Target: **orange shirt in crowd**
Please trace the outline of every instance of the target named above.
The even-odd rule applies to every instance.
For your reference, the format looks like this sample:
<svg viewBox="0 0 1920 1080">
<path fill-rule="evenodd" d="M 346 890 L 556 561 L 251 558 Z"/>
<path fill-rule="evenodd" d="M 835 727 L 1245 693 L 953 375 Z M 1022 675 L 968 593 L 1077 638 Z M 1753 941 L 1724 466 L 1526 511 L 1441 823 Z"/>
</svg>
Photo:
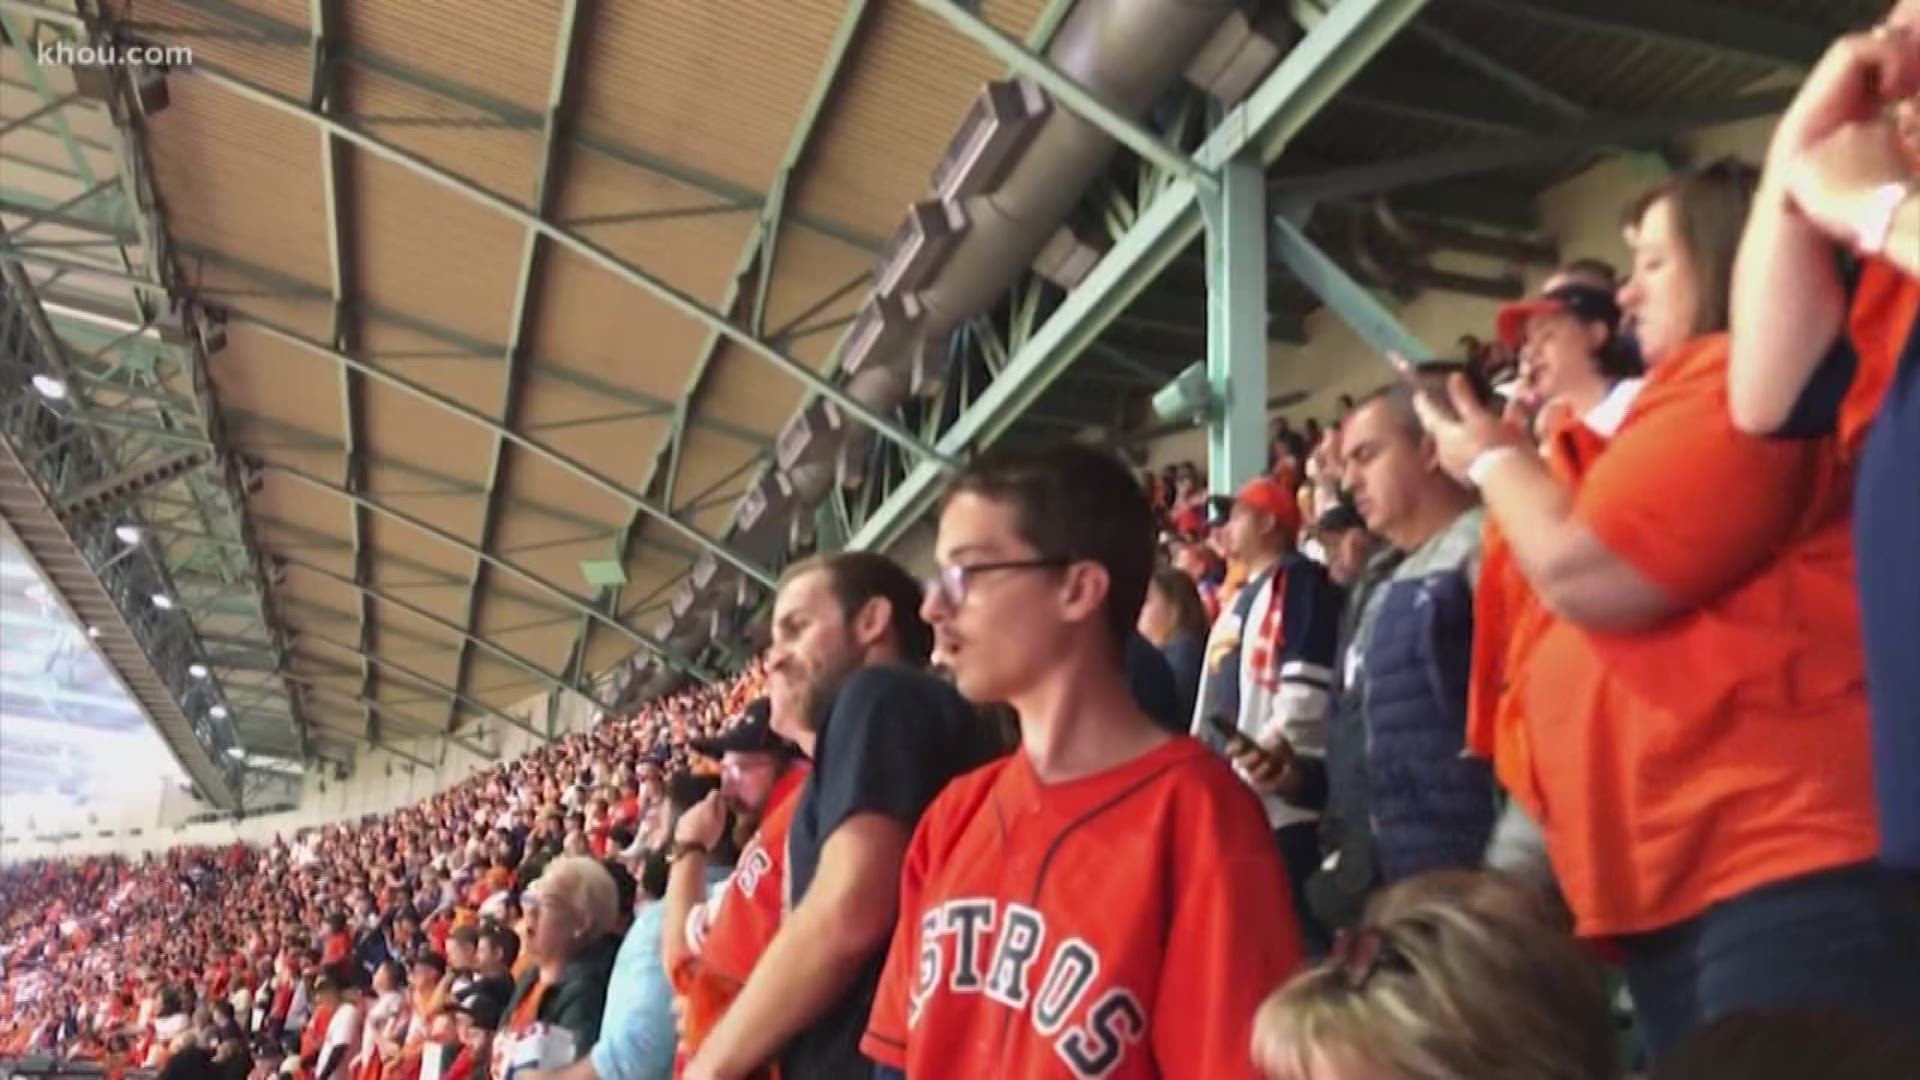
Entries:
<svg viewBox="0 0 1920 1080">
<path fill-rule="evenodd" d="M 1524 577 L 1503 532 L 1490 515 L 1483 526 L 1481 566 L 1475 592 L 1473 649 L 1468 701 L 1466 747 L 1474 755 L 1490 761 L 1500 786 L 1536 821 L 1544 812 L 1532 761 L 1532 750 L 1516 677 L 1527 670 L 1529 657 L 1552 618 Z M 1550 472 L 1575 490 L 1608 440 L 1579 419 L 1569 416 L 1553 426 L 1541 447 Z"/>
<path fill-rule="evenodd" d="M 1613 936 L 1672 926 L 1718 902 L 1776 880 L 1872 859 L 1877 851 L 1862 656 L 1846 505 L 1850 479 L 1837 440 L 1775 440 L 1744 435 L 1733 428 L 1726 399 L 1727 336 L 1719 333 L 1690 343 L 1655 367 L 1617 434 L 1584 477 L 1574 512 L 1604 545 L 1684 606 L 1685 611 L 1650 629 L 1610 634 L 1551 618 L 1532 649 L 1522 703 L 1532 744 L 1554 749 L 1533 759 L 1552 862 L 1583 936 Z"/>
<path fill-rule="evenodd" d="M 680 1044 L 680 1067 L 697 1050 L 737 996 L 756 963 L 777 932 L 784 915 L 786 837 L 809 768 L 802 764 L 789 768 L 770 789 L 761 825 L 739 858 L 733 872 L 716 898 L 695 910 L 685 931 L 697 950 L 668 972 L 674 992 L 684 1000 Z"/>
</svg>

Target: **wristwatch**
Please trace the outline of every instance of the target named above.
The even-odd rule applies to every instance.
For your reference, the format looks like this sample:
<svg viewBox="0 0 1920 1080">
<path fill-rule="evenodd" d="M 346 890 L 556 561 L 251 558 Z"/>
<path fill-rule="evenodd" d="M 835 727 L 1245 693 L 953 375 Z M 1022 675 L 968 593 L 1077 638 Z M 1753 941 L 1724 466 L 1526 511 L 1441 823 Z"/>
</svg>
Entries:
<svg viewBox="0 0 1920 1080">
<path fill-rule="evenodd" d="M 1910 179 L 1883 184 L 1873 189 L 1868 196 L 1859 219 L 1856 223 L 1858 249 L 1862 254 L 1876 257 L 1883 254 L 1889 241 L 1898 213 L 1906 203 L 1920 193 L 1920 181 Z"/>
</svg>

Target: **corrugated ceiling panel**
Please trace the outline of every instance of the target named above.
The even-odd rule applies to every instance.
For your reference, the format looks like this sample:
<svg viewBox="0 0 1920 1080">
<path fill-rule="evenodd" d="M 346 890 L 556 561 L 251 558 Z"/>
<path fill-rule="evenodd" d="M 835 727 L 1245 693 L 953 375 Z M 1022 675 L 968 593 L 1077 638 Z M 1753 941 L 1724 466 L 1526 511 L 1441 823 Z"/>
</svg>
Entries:
<svg viewBox="0 0 1920 1080">
<path fill-rule="evenodd" d="M 388 163 L 355 153 L 349 156 L 356 209 L 353 235 L 358 252 L 358 295 L 372 306 L 403 313 L 486 342 L 505 342 L 515 297 L 517 257 L 525 232 L 510 221 Z M 478 364 L 428 362 L 407 367 L 407 376 L 488 415 L 498 415 L 500 387 L 499 370 Z"/>
<path fill-rule="evenodd" d="M 846 63 L 840 91 L 815 132 L 816 145 L 808 168 L 794 189 L 798 207 L 812 215 L 844 221 L 865 234 L 881 238 L 890 235 L 908 204 L 927 190 L 930 173 L 981 85 L 1003 74 L 1005 68 L 923 9 L 906 2 L 882 3 L 869 16 L 868 33 Z"/>
<path fill-rule="evenodd" d="M 615 221 L 626 216 L 735 205 L 708 192 L 593 152 L 575 150 L 563 169 L 564 179 L 554 217 L 624 261 L 705 302 L 710 307 L 717 307 L 749 232 L 757 225 L 757 205 L 736 206 L 725 213 Z"/>
<path fill-rule="evenodd" d="M 315 287 L 326 287 L 330 274 L 324 194 L 319 167 L 319 137 L 311 125 L 225 93 L 205 81 L 178 79 L 173 82 L 171 107 L 148 120 L 148 148 L 169 234 L 179 241 L 242 257 L 275 273 Z"/>
<path fill-rule="evenodd" d="M 194 65 L 206 64 L 289 97 L 306 100 L 311 82 L 310 52 L 304 40 L 297 40 L 294 30 L 304 34 L 308 28 L 307 0 L 245 0 L 217 5 L 193 0 L 111 0 L 105 5 L 118 17 L 133 21 L 143 39 L 192 49 Z M 185 79 L 171 79 L 169 86 L 176 89 Z"/>
<path fill-rule="evenodd" d="M 495 116 L 381 74 L 357 68 L 349 68 L 344 78 L 346 108 L 356 125 L 375 137 L 523 206 L 532 203 L 543 138 L 540 127 L 504 127 Z M 444 197 L 453 197 L 444 189 L 436 189 Z"/>
<path fill-rule="evenodd" d="M 837 0 L 636 0 L 603 9 L 586 49 L 588 62 L 579 105 L 579 129 L 758 192 L 766 191 L 845 5 Z"/>
<path fill-rule="evenodd" d="M 348 33 L 352 45 L 388 57 L 403 58 L 408 67 L 431 78 L 480 89 L 489 95 L 531 110 L 545 109 L 562 5 L 559 0 L 516 0 L 512 3 L 479 4 L 468 0 L 359 0 L 348 9 Z"/>
<path fill-rule="evenodd" d="M 569 252 L 556 250 L 546 262 L 541 311 L 531 343 L 534 356 L 553 361 L 597 379 L 657 397 L 676 399 L 684 386 L 696 351 L 706 337 L 707 328 Z"/>
<path fill-rule="evenodd" d="M 333 362 L 272 339 L 251 327 L 235 324 L 229 328 L 228 347 L 209 358 L 208 373 L 222 408 L 274 419 L 338 440 L 344 431 L 340 407 L 341 399 L 338 368 Z"/>
</svg>

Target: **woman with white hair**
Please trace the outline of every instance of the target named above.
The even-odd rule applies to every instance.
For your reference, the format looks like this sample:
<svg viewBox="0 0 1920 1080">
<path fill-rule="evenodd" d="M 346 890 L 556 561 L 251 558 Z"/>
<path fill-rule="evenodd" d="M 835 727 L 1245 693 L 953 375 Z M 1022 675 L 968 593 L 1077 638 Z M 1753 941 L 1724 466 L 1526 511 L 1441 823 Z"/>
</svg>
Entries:
<svg viewBox="0 0 1920 1080">
<path fill-rule="evenodd" d="M 505 1062 L 515 1059 L 513 1044 L 537 1025 L 543 1025 L 546 1037 L 557 1041 L 536 1055 L 541 1069 L 567 1064 L 587 1053 L 598 1040 L 608 985 L 619 942 L 619 917 L 616 885 L 606 868 L 592 858 L 565 856 L 551 860 L 538 880 L 520 897 L 527 923 L 521 946 L 530 959 L 510 1001 L 494 1047 L 495 1076 L 503 1075 Z"/>
</svg>

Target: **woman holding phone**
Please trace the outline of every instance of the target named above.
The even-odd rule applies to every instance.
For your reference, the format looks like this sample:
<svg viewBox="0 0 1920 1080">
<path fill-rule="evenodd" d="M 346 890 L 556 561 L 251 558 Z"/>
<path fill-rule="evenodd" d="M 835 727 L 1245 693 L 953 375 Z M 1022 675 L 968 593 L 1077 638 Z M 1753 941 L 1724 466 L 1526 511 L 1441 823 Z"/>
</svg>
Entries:
<svg viewBox="0 0 1920 1080">
<path fill-rule="evenodd" d="M 1734 428 L 1726 404 L 1728 302 L 1733 259 L 1752 194 L 1752 170 L 1724 163 L 1677 176 L 1636 202 L 1629 216 L 1635 273 L 1621 296 L 1651 373 L 1611 439 L 1575 483 L 1557 478 L 1523 437 L 1456 384 L 1449 409 L 1418 403 L 1447 470 L 1479 487 L 1545 617 L 1523 669 L 1511 673 L 1532 747 L 1533 790 L 1556 874 L 1583 937 L 1609 939 L 1622 951 L 1643 1033 L 1656 1056 L 1711 1018 L 1748 1008 L 1827 1005 L 1920 1016 L 1920 910 L 1872 861 L 1876 851 L 1861 654 L 1845 499 L 1851 476 L 1834 440 L 1773 441 Z"/>
</svg>

